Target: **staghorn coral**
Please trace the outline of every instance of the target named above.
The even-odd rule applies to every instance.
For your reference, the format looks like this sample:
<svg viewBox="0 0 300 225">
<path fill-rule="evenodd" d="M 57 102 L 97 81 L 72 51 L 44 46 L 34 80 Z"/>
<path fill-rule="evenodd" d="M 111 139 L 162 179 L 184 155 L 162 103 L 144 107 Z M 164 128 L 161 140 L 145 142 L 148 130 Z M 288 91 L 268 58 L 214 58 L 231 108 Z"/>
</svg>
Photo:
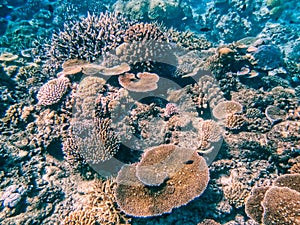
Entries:
<svg viewBox="0 0 300 225">
<path fill-rule="evenodd" d="M 211 120 L 204 120 L 197 124 L 196 127 L 198 130 L 198 135 L 199 145 L 197 149 L 198 152 L 203 153 L 209 152 L 214 148 L 213 144 L 218 142 L 221 141 L 222 136 L 221 133 L 221 129 L 215 121 Z"/>
<path fill-rule="evenodd" d="M 225 118 L 224 125 L 227 129 L 232 130 L 241 130 L 241 129 L 246 123 L 247 122 L 245 117 L 243 115 L 231 114 L 229 115 Z"/>
<path fill-rule="evenodd" d="M 158 75 L 154 73 L 149 73 L 145 72 L 143 73 L 139 73 L 136 75 L 132 73 L 125 73 L 125 74 L 118 77 L 119 82 L 121 86 L 128 90 L 136 92 L 145 92 L 152 91 L 156 89 L 157 89 L 157 83 L 159 79 L 159 77 Z"/>
<path fill-rule="evenodd" d="M 100 13 L 100 16 L 88 14 L 88 16 L 78 21 L 73 22 L 64 25 L 64 30 L 58 33 L 53 35 L 48 53 L 51 58 L 50 64 L 57 65 L 69 59 L 81 59 L 89 61 L 93 61 L 101 56 L 104 52 L 115 48 L 121 44 L 123 35 L 124 35 L 129 23 L 124 17 L 115 13 Z"/>
<path fill-rule="evenodd" d="M 245 174 L 247 170 L 244 168 L 238 168 L 240 169 L 236 169 L 232 170 L 229 177 L 224 177 L 220 180 L 223 185 L 224 197 L 228 200 L 230 204 L 237 208 L 242 208 L 245 204 L 245 200 L 249 195 L 250 191 L 249 188 L 250 188 L 245 182 L 244 177 L 240 177 L 243 176 L 250 176 Z M 254 173 L 252 179 L 256 176 Z"/>
<path fill-rule="evenodd" d="M 140 181 L 136 175 L 137 171 L 137 164 L 125 165 L 119 172 L 117 177 L 116 198 L 117 202 L 120 207 L 126 214 L 141 217 L 145 217 L 159 215 L 169 212 L 174 208 L 184 205 L 196 197 L 200 196 L 206 187 L 209 179 L 207 166 L 204 159 L 195 152 L 190 150 L 179 154 L 191 156 L 188 161 L 185 160 L 189 157 L 184 157 L 182 162 L 180 158 L 179 156 L 177 162 L 181 161 L 181 165 L 178 170 L 171 174 L 170 175 L 169 179 L 165 180 L 161 185 L 154 187 L 146 185 Z M 159 151 L 162 158 L 166 158 L 169 155 L 177 152 L 176 147 L 172 150 L 161 146 L 148 150 L 151 151 Z M 172 163 L 166 166 L 173 168 L 173 163 L 169 162 Z M 155 156 L 154 160 L 159 160 Z M 156 155 L 148 154 L 150 155 L 154 156 Z"/>
<path fill-rule="evenodd" d="M 167 103 L 165 108 L 164 110 L 163 117 L 167 118 L 168 119 L 174 115 L 179 114 L 179 111 L 176 104 L 172 103 Z"/>
<path fill-rule="evenodd" d="M 295 173 L 298 174 L 296 173 L 300 174 L 300 156 L 295 157 L 297 158 L 293 158 L 289 160 L 289 163 L 292 164 L 291 168 L 289 170 L 290 173 L 293 174 Z"/>
<path fill-rule="evenodd" d="M 24 103 L 18 103 L 13 105 L 12 105 L 7 109 L 5 113 L 5 117 L 3 118 L 3 122 L 13 124 L 11 125 L 16 125 L 20 123 L 22 120 L 21 115 L 22 117 L 22 108 L 24 107 Z"/>
<path fill-rule="evenodd" d="M 225 100 L 223 93 L 213 77 L 208 75 L 203 75 L 196 84 L 192 85 L 188 85 L 182 89 L 173 91 L 169 90 L 167 100 L 176 104 L 180 111 L 190 112 L 194 112 L 201 115 L 201 116 L 206 113 L 210 113 L 209 109 L 213 109 L 217 104 Z"/>
<path fill-rule="evenodd" d="M 267 137 L 269 140 L 276 141 L 277 153 L 280 154 L 287 150 L 291 150 L 299 148 L 300 144 L 300 137 L 299 132 L 300 126 L 300 122 L 296 121 L 283 121 L 273 126 L 270 132 L 267 133 Z"/>
<path fill-rule="evenodd" d="M 132 69 L 142 72 L 149 72 L 153 71 L 154 67 L 159 65 L 156 63 L 161 63 L 173 65 L 176 65 L 176 58 L 174 54 L 173 48 L 169 41 L 168 33 L 160 26 L 154 23 L 135 23 L 126 29 L 124 37 L 124 43 L 117 47 L 114 55 L 108 57 L 107 61 L 112 61 L 108 59 L 113 56 L 112 60 L 128 63 Z"/>
<path fill-rule="evenodd" d="M 183 48 L 191 51 L 194 50 L 199 50 L 197 51 L 209 49 L 212 45 L 213 44 L 203 37 L 196 34 L 196 33 L 189 31 L 180 32 L 176 30 L 173 28 L 172 28 L 168 30 L 171 40 L 176 43 L 176 45 Z"/>
<path fill-rule="evenodd" d="M 52 105 L 59 102 L 63 96 L 68 90 L 70 86 L 70 81 L 68 78 L 64 77 L 60 77 L 49 81 L 40 88 L 37 94 L 38 103 L 39 105 L 48 106 Z"/>
<path fill-rule="evenodd" d="M 27 129 L 29 130 L 34 129 L 32 130 L 36 129 L 34 133 L 33 132 L 33 137 L 31 141 L 33 145 L 42 146 L 47 148 L 52 141 L 61 139 L 62 138 L 66 138 L 68 135 L 68 127 L 70 126 L 69 121 L 71 116 L 67 113 L 58 112 L 47 108 L 39 113 L 38 115 L 35 115 L 36 119 L 35 118 L 34 124 L 30 123 L 28 124 Z M 33 128 L 29 127 L 33 126 Z"/>
</svg>

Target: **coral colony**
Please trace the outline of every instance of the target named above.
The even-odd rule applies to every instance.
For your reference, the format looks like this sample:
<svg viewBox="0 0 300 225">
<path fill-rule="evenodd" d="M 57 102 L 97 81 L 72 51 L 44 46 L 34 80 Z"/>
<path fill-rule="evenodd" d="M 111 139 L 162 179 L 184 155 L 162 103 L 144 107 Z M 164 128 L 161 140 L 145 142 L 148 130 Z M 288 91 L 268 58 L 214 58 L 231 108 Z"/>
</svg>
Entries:
<svg viewBox="0 0 300 225">
<path fill-rule="evenodd" d="M 69 225 L 126 224 L 249 225 L 300 225 L 300 126 L 299 85 L 300 59 L 293 47 L 299 50 L 299 28 L 292 32 L 294 24 L 300 23 L 295 15 L 287 25 L 272 22 L 286 19 L 287 10 L 300 6 L 298 2 L 268 1 L 252 3 L 237 1 L 213 1 L 206 4 L 195 1 L 132 0 L 78 2 L 52 1 L 42 2 L 31 0 L 12 4 L 5 2 L 0 7 L 5 18 L 0 26 L 5 31 L 0 39 L 1 87 L 0 118 L 0 181 L 0 224 L 62 224 Z M 290 42 L 283 41 L 285 36 Z"/>
</svg>

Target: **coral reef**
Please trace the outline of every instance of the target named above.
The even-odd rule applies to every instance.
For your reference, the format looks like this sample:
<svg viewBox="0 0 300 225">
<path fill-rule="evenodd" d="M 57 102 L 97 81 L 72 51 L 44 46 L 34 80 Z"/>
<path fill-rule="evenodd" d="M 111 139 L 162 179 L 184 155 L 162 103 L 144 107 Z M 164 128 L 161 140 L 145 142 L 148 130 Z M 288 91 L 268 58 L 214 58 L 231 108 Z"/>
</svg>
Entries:
<svg viewBox="0 0 300 225">
<path fill-rule="evenodd" d="M 171 224 L 227 224 L 299 224 L 299 151 L 300 147 L 299 126 L 299 70 L 299 1 L 260 0 L 256 1 L 230 0 L 205 1 L 185 0 L 101 1 L 57 0 L 1 1 L 0 8 L 0 176 L 0 223 L 9 225 L 20 224 Z"/>
</svg>

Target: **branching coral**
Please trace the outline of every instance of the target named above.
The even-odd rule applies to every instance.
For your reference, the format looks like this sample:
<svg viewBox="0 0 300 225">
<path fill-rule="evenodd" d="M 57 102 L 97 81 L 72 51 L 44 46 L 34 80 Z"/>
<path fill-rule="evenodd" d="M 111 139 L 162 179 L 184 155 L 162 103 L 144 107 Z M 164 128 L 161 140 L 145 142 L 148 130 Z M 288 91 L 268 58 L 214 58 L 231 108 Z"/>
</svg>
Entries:
<svg viewBox="0 0 300 225">
<path fill-rule="evenodd" d="M 81 210 L 72 212 L 64 219 L 63 224 L 66 225 L 95 225 L 96 223 L 96 213 L 88 209 L 84 209 L 86 210 Z"/>
<path fill-rule="evenodd" d="M 69 24 L 65 24 L 63 31 L 53 35 L 51 46 L 49 50 L 49 55 L 54 63 L 61 63 L 68 59 L 81 59 L 89 61 L 93 61 L 105 52 L 115 48 L 122 42 L 122 38 L 129 23 L 125 18 L 117 14 L 111 13 L 102 13 L 98 16 L 89 14 L 88 16 L 80 21 L 76 21 Z"/>
<path fill-rule="evenodd" d="M 68 78 L 64 77 L 60 77 L 49 81 L 40 88 L 38 93 L 37 94 L 38 104 L 40 105 L 47 106 L 52 105 L 60 101 L 63 96 L 68 90 L 70 86 L 70 81 Z"/>
<path fill-rule="evenodd" d="M 78 147 L 79 153 L 86 161 L 90 163 L 95 164 L 108 160 L 115 155 L 119 148 L 119 141 L 117 136 L 110 126 L 111 120 L 109 119 L 95 119 L 95 121 L 90 120 L 76 121 L 71 121 L 72 131 L 72 135 L 76 140 Z"/>
<path fill-rule="evenodd" d="M 111 179 L 104 180 L 106 181 L 100 180 L 96 181 L 92 191 L 88 193 L 89 199 L 89 207 L 91 207 L 93 211 L 97 216 L 97 222 L 104 225 L 117 224 L 126 224 L 126 225 L 130 224 L 131 219 L 122 212 L 121 211 L 117 204 L 116 198 L 115 196 L 117 183 Z"/>
</svg>

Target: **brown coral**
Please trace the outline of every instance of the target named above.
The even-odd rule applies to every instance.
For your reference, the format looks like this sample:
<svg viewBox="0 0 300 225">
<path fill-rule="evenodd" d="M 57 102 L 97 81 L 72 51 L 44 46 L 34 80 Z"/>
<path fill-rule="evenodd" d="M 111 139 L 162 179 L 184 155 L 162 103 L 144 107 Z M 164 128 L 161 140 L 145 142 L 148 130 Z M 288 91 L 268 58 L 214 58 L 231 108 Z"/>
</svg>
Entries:
<svg viewBox="0 0 300 225">
<path fill-rule="evenodd" d="M 60 101 L 63 96 L 68 90 L 70 86 L 70 80 L 67 78 L 62 76 L 62 77 L 57 78 L 49 81 L 40 88 L 37 94 L 38 104 L 40 105 L 47 106 L 52 105 Z"/>
<path fill-rule="evenodd" d="M 119 224 L 129 225 L 131 219 L 122 212 L 119 208 L 116 202 L 115 192 L 117 183 L 111 179 L 105 180 L 96 180 L 92 190 L 88 193 L 89 203 L 89 207 L 91 207 L 93 211 L 97 216 L 97 222 L 104 225 Z"/>
<path fill-rule="evenodd" d="M 261 204 L 262 200 L 263 201 L 266 191 L 270 188 L 268 187 L 256 187 L 252 189 L 251 194 L 247 199 L 245 205 L 245 211 L 248 216 L 257 222 L 260 223 L 262 222 L 263 212 L 263 208 Z"/>
<path fill-rule="evenodd" d="M 266 192 L 263 202 L 262 200 L 262 205 L 264 209 L 263 220 L 263 224 L 289 225 L 293 225 L 300 224 L 300 193 L 296 191 L 286 187 L 272 187 Z"/>
<path fill-rule="evenodd" d="M 145 92 L 152 91 L 156 89 L 157 89 L 157 83 L 159 79 L 159 77 L 157 74 L 153 73 L 143 72 L 145 73 L 138 73 L 135 77 L 135 74 L 131 73 L 127 73 L 124 75 L 119 76 L 119 81 L 120 85 L 127 89 L 131 91 L 138 92 Z"/>
<path fill-rule="evenodd" d="M 153 187 L 146 185 L 139 180 L 136 175 L 137 171 L 137 164 L 125 165 L 120 171 L 117 178 L 116 198 L 119 206 L 125 213 L 134 216 L 143 217 L 159 215 L 170 212 L 174 208 L 186 204 L 196 197 L 202 194 L 206 187 L 209 179 L 208 168 L 204 159 L 195 152 L 194 152 L 188 161 L 182 161 L 182 166 L 174 173 L 170 174 L 169 179 L 165 180 L 161 185 Z M 158 147 L 152 151 L 160 150 L 162 155 L 167 154 L 162 158 L 165 158 L 174 153 L 168 148 L 162 148 L 158 146 Z M 166 165 L 171 167 L 174 165 Z"/>
<path fill-rule="evenodd" d="M 233 101 L 224 101 L 222 102 L 221 102 L 213 108 L 213 109 L 212 113 L 215 118 L 220 119 L 225 119 L 228 115 L 237 113 L 241 113 L 243 109 L 243 107 L 240 103 Z"/>
<path fill-rule="evenodd" d="M 96 223 L 96 213 L 89 209 L 84 209 L 86 210 L 80 210 L 72 212 L 64 219 L 63 224 L 66 225 L 95 225 Z"/>
<path fill-rule="evenodd" d="M 95 119 L 95 122 L 88 120 L 80 120 L 82 121 L 75 120 L 71 121 L 72 129 L 72 133 L 73 137 L 77 139 L 79 154 L 88 162 L 94 164 L 109 160 L 111 158 L 115 155 L 119 148 L 119 141 L 117 136 L 110 126 L 112 120 L 108 119 Z"/>
<path fill-rule="evenodd" d="M 275 180 L 274 185 L 278 187 L 287 187 L 293 190 L 300 192 L 300 174 L 285 174 L 280 176 Z"/>
<path fill-rule="evenodd" d="M 221 133 L 221 129 L 217 123 L 215 121 L 211 120 L 205 120 L 201 122 L 200 122 L 197 127 L 199 136 L 199 143 L 198 150 L 196 151 L 204 153 L 209 150 L 212 146 L 212 143 L 215 143 L 220 141 L 222 136 Z"/>
<path fill-rule="evenodd" d="M 262 187 L 253 189 L 250 196 L 247 200 L 246 205 L 246 211 L 247 215 L 259 223 L 267 224 L 286 225 L 291 224 L 289 225 L 300 224 L 300 194 L 299 190 L 300 184 L 300 174 L 286 174 L 278 177 L 274 182 L 274 186 L 268 187 Z"/>
</svg>

